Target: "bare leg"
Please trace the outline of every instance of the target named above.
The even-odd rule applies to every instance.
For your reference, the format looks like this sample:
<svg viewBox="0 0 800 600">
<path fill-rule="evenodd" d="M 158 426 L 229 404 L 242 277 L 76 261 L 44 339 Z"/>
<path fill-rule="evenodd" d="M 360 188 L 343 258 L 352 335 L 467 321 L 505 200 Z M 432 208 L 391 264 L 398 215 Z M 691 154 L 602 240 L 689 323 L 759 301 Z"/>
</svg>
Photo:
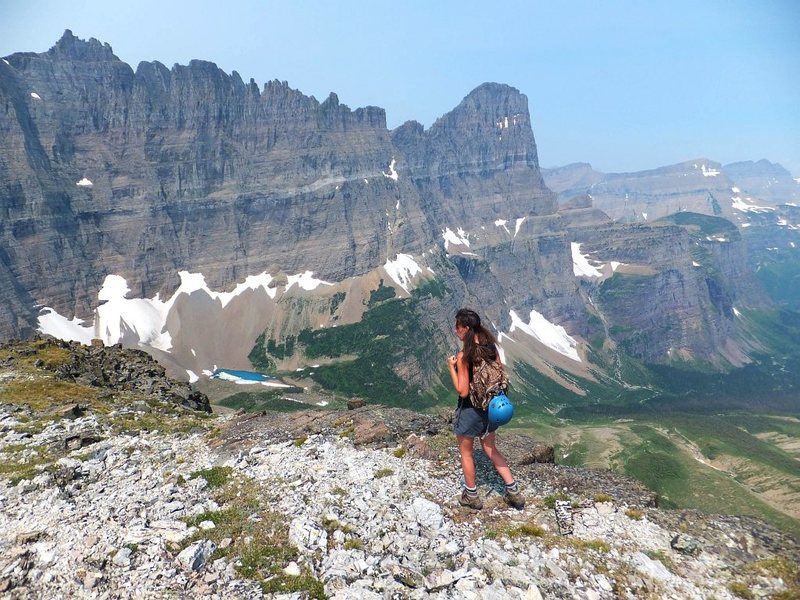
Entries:
<svg viewBox="0 0 800 600">
<path fill-rule="evenodd" d="M 505 458 L 496 447 L 495 443 L 495 431 L 480 439 L 483 450 L 494 466 L 500 476 L 506 484 L 510 484 L 514 482 L 514 478 L 512 474 Z M 462 454 L 462 466 L 463 464 L 463 452 Z M 474 463 L 473 465 L 473 475 L 474 473 Z"/>
<path fill-rule="evenodd" d="M 457 435 L 458 446 L 461 460 L 462 471 L 464 476 L 465 483 L 468 488 L 476 488 L 476 473 L 473 455 L 474 437 Z"/>
</svg>

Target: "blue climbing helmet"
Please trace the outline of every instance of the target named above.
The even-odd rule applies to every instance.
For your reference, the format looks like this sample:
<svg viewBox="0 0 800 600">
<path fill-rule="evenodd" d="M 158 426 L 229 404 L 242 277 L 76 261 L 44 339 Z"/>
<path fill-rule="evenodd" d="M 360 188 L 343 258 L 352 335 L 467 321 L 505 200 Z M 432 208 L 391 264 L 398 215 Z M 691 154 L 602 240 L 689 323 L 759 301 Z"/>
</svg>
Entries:
<svg viewBox="0 0 800 600">
<path fill-rule="evenodd" d="M 488 417 L 489 423 L 499 426 L 506 424 L 510 421 L 513 416 L 513 406 L 509 398 L 503 393 L 501 393 L 493 398 L 489 403 L 488 412 Z"/>
</svg>

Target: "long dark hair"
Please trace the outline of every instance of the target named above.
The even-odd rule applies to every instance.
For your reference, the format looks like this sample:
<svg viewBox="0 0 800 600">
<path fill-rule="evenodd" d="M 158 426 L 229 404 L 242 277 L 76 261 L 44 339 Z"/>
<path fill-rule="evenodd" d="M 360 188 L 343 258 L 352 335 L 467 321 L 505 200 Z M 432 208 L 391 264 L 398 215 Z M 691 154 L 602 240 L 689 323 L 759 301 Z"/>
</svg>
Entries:
<svg viewBox="0 0 800 600">
<path fill-rule="evenodd" d="M 482 326 L 480 317 L 474 310 L 463 308 L 456 313 L 455 321 L 460 325 L 467 328 L 468 330 L 464 337 L 462 350 L 467 361 L 470 366 L 474 365 L 479 360 L 496 360 L 496 340 L 493 334 L 487 329 Z"/>
</svg>

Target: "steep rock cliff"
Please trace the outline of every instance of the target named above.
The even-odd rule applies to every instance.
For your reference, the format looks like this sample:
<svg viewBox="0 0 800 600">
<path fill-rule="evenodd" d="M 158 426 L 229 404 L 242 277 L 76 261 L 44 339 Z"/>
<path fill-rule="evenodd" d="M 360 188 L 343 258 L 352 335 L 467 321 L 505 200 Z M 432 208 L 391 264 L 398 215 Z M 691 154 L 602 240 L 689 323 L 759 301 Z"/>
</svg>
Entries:
<svg viewBox="0 0 800 600">
<path fill-rule="evenodd" d="M 571 358 L 561 367 L 591 378 L 583 344 L 599 331 L 640 359 L 659 361 L 678 354 L 743 362 L 732 311 L 737 302 L 757 306 L 758 294 L 730 279 L 744 273 L 740 251 L 706 251 L 713 276 L 701 277 L 692 263 L 696 244 L 683 226 L 622 227 L 608 217 L 647 223 L 680 210 L 738 215 L 750 198 L 718 203 L 715 195 L 737 193 L 715 164 L 704 160 L 650 172 L 599 178 L 585 164 L 578 179 L 593 186 L 589 195 L 561 207 L 541 176 L 526 97 L 511 86 L 489 83 L 479 86 L 427 130 L 414 121 L 387 131 L 384 111 L 376 106 L 350 110 L 333 93 L 322 103 L 276 80 L 260 86 L 199 59 L 170 69 L 157 62 L 143 62 L 134 70 L 116 57 L 108 44 L 79 40 L 68 31 L 49 52 L 13 54 L 0 63 L 0 267 L 0 337 L 30 334 L 41 325 L 39 307 L 47 306 L 69 319 L 83 318 L 105 342 L 146 346 L 175 373 L 203 371 L 227 359 L 241 367 L 260 332 L 278 344 L 305 331 L 358 322 L 383 284 L 407 301 L 419 283 L 434 279 L 436 292 L 416 295 L 414 312 L 433 349 L 430 357 L 396 351 L 395 372 L 423 388 L 439 371 L 433 358 L 452 349 L 449 328 L 455 307 L 476 306 L 500 334 L 540 317 L 564 334 Z M 112 303 L 104 289 L 108 276 L 124 276 L 124 299 L 161 316 L 143 330 L 121 313 L 112 324 L 99 316 Z M 649 277 L 645 296 L 610 293 L 623 276 Z M 553 348 L 523 327 L 514 340 L 540 354 Z M 575 264 L 587 257 L 613 270 L 599 277 L 579 273 Z M 645 190 L 632 205 L 617 202 L 637 187 Z M 561 186 L 578 189 L 568 170 L 560 174 Z M 410 260 L 414 266 L 402 277 L 389 273 Z M 322 291 L 303 286 L 311 281 L 331 284 Z M 613 262 L 630 264 L 614 274 Z M 677 195 L 673 181 L 685 174 Z"/>
</svg>

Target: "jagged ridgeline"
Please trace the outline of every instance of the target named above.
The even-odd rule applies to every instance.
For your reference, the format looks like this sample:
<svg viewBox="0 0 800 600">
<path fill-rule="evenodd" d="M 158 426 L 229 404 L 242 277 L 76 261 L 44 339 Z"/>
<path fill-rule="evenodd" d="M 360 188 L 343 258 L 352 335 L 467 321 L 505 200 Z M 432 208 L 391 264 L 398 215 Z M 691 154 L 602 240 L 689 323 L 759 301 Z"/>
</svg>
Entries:
<svg viewBox="0 0 800 600">
<path fill-rule="evenodd" d="M 333 93 L 322 103 L 276 80 L 262 86 L 199 60 L 169 68 L 155 61 L 130 67 L 98 40 L 81 41 L 68 31 L 47 53 L 13 53 L 0 64 L 0 338 L 29 337 L 37 330 L 86 343 L 95 338 L 147 350 L 172 374 L 237 407 L 287 406 L 297 400 L 322 406 L 355 397 L 426 409 L 450 396 L 443 359 L 457 347 L 451 324 L 459 306 L 475 307 L 498 335 L 518 401 L 520 422 L 537 412 L 583 415 L 642 413 L 679 405 L 694 410 L 749 405 L 797 411 L 797 327 L 800 214 L 796 181 L 778 165 L 756 163 L 722 166 L 704 158 L 643 173 L 606 175 L 580 164 L 545 173 L 540 169 L 527 97 L 508 85 L 484 83 L 427 129 L 413 121 L 389 131 L 381 107 L 348 108 Z M 213 377 L 234 370 L 258 371 L 281 378 L 236 395 Z"/>
</svg>

